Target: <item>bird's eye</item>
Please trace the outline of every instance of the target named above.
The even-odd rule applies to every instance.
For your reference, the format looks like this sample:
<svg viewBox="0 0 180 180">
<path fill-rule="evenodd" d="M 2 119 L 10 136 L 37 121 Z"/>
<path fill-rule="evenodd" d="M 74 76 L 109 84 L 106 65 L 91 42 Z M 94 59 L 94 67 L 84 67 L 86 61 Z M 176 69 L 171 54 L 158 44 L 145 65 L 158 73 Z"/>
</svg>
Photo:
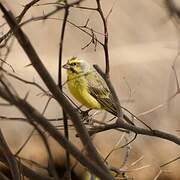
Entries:
<svg viewBox="0 0 180 180">
<path fill-rule="evenodd" d="M 70 65 L 75 66 L 78 64 L 75 62 Z"/>
</svg>

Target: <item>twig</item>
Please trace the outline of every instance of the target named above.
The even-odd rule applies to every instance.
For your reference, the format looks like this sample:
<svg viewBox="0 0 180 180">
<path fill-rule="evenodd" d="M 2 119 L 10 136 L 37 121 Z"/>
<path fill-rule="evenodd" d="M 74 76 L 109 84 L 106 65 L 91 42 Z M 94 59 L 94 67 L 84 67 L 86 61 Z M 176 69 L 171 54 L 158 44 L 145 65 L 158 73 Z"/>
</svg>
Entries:
<svg viewBox="0 0 180 180">
<path fill-rule="evenodd" d="M 25 157 L 17 156 L 19 160 L 20 159 L 22 161 L 26 162 L 27 163 L 31 166 L 34 165 L 39 168 L 46 170 L 47 170 L 47 167 L 41 164 L 40 164 L 37 162 L 33 160 L 24 158 Z"/>
<path fill-rule="evenodd" d="M 11 68 L 14 73 L 15 71 L 11 65 L 4 60 L 5 59 L 0 58 L 0 61 L 2 61 L 2 63 L 7 65 Z"/>
<path fill-rule="evenodd" d="M 31 138 L 35 131 L 34 127 L 33 129 L 28 136 L 24 142 L 21 146 L 17 151 L 15 154 L 15 156 L 18 156 L 20 153 L 24 148 Z"/>
<path fill-rule="evenodd" d="M 4 156 L 8 163 L 10 170 L 12 174 L 12 178 L 15 180 L 21 180 L 20 169 L 19 171 L 19 166 L 15 158 L 8 147 L 8 146 L 5 140 L 1 131 L 0 129 L 0 150 L 1 152 Z"/>
<path fill-rule="evenodd" d="M 108 19 L 110 16 L 117 1 L 118 0 L 114 0 L 113 4 L 108 13 L 106 17 L 106 21 L 107 23 Z"/>
<path fill-rule="evenodd" d="M 131 144 L 137 137 L 137 133 L 135 133 L 134 137 L 129 141 L 125 144 L 120 147 L 121 148 L 123 148 Z"/>
<path fill-rule="evenodd" d="M 33 135 L 35 131 L 35 129 L 33 129 L 30 133 L 27 138 L 24 142 L 16 153 L 15 155 L 17 156 L 24 148 L 29 141 Z M 44 115 L 45 112 L 48 106 L 48 105 L 52 98 L 50 96 L 46 104 L 45 105 L 45 106 L 42 113 Z M 28 121 L 26 118 L 25 121 Z"/>
<path fill-rule="evenodd" d="M 55 179 L 44 175 L 42 175 L 32 170 L 28 167 L 23 164 L 19 161 L 17 159 L 18 163 L 18 164 L 21 169 L 22 175 L 27 177 L 31 179 L 44 180 L 53 180 Z M 1 153 L 0 156 L 0 161 L 7 165 L 8 168 L 8 165 L 5 159 L 4 160 L 4 156 L 3 158 Z"/>
<path fill-rule="evenodd" d="M 17 18 L 17 21 L 19 24 L 29 9 L 38 2 L 41 0 L 31 0 L 31 2 L 25 5 L 24 8 L 20 14 Z"/>
<path fill-rule="evenodd" d="M 27 117 L 27 120 L 32 120 L 39 124 L 42 128 L 48 132 L 60 145 L 66 149 L 81 163 L 85 166 L 91 171 L 99 177 L 106 180 L 110 180 L 114 179 L 110 177 L 109 178 L 107 173 L 95 163 L 88 159 L 84 156 L 81 153 L 73 144 L 66 140 L 62 134 L 58 131 L 57 131 L 55 127 L 50 123 L 35 109 L 28 103 L 23 99 L 19 98 L 19 96 L 15 93 L 9 89 L 8 90 L 4 87 L 0 86 L 0 96 L 4 99 L 10 102 L 20 109 L 19 110 Z M 10 85 L 7 87 L 5 80 L 8 81 L 4 78 L 0 80 L 5 82 L 2 84 L 8 88 L 10 87 Z"/>
<path fill-rule="evenodd" d="M 31 62 L 31 63 L 46 85 L 58 102 L 65 110 L 71 118 L 83 144 L 86 148 L 87 151 L 91 157 L 104 172 L 103 176 L 105 176 L 107 180 L 108 179 L 112 179 L 112 175 L 104 164 L 95 148 L 92 143 L 89 136 L 87 131 L 81 121 L 80 115 L 79 114 L 71 105 L 67 100 L 62 93 L 57 87 L 54 81 L 45 67 L 42 63 L 41 59 L 39 57 L 36 52 L 27 36 L 26 36 L 18 25 L 12 13 L 7 11 L 1 3 L 0 4 L 0 8 L 4 14 L 4 16 L 6 20 L 10 27 L 14 30 L 14 34 L 16 37 L 21 46 L 29 58 Z"/>
<path fill-rule="evenodd" d="M 180 139 L 179 137 L 169 133 L 163 131 L 152 129 L 154 130 L 150 130 L 142 128 L 125 123 L 121 121 L 118 121 L 112 124 L 108 124 L 104 126 L 102 126 L 96 127 L 96 133 L 105 131 L 113 129 L 123 129 L 131 131 L 137 134 L 145 135 L 149 136 L 156 137 L 167 140 L 173 142 L 178 145 L 180 145 Z"/>
<path fill-rule="evenodd" d="M 55 14 L 61 10 L 63 10 L 68 7 L 72 7 L 81 3 L 86 0 L 77 0 L 73 2 L 68 4 L 66 7 L 66 5 L 62 6 L 56 6 L 56 9 L 55 9 L 51 11 L 46 14 L 40 15 L 42 16 L 37 16 L 33 18 L 30 18 L 24 21 L 20 26 L 28 23 L 34 20 L 45 20 L 49 18 L 51 16 Z"/>
<path fill-rule="evenodd" d="M 170 17 L 175 16 L 180 17 L 180 9 L 178 8 L 173 0 L 164 0 L 164 4 L 166 5 L 166 9 L 168 10 L 169 14 Z"/>
<path fill-rule="evenodd" d="M 20 121 L 27 122 L 27 118 L 19 117 L 14 117 L 0 116 L 0 120 L 3 120 L 8 121 L 6 120 L 15 121 Z M 50 118 L 46 120 L 53 122 L 56 121 L 61 121 L 64 119 L 62 118 Z M 0 105 L 1 107 L 1 103 Z"/>
<path fill-rule="evenodd" d="M 179 157 L 177 157 L 159 166 L 161 167 L 161 168 L 175 162 L 176 161 L 180 159 L 180 155 Z"/>
<path fill-rule="evenodd" d="M 112 153 L 120 148 L 119 145 L 123 139 L 125 135 L 124 132 L 121 136 L 121 138 L 117 141 L 116 145 L 115 143 L 111 150 L 106 156 L 104 159 L 106 161 Z"/>
<path fill-rule="evenodd" d="M 121 106 L 121 108 L 127 112 L 131 115 L 132 115 L 132 117 L 139 121 L 141 123 L 150 130 L 152 130 L 150 126 L 149 126 L 139 118 L 128 110 L 128 109 Z"/>
<path fill-rule="evenodd" d="M 50 171 L 53 175 L 55 179 L 56 180 L 58 180 L 59 179 L 56 171 L 54 162 L 52 154 L 48 143 L 47 138 L 46 138 L 44 133 L 42 131 L 38 126 L 37 124 L 32 121 L 31 122 L 31 123 L 38 132 L 39 133 L 46 148 L 47 153 L 49 158 Z"/>
<path fill-rule="evenodd" d="M 58 76 L 58 84 L 61 91 L 62 91 L 62 61 L 63 49 L 63 45 L 65 32 L 67 21 L 67 20 L 69 13 L 69 7 L 67 1 L 65 0 L 64 2 L 66 6 L 65 10 L 64 15 L 63 23 L 61 29 L 61 33 L 59 45 L 59 59 Z M 71 168 L 70 155 L 68 151 L 69 150 L 64 151 L 66 152 L 66 168 L 65 179 L 70 180 L 71 180 Z M 67 140 L 69 140 L 68 119 L 67 115 L 64 109 L 63 110 L 63 117 L 64 130 L 65 138 L 66 136 Z"/>
<path fill-rule="evenodd" d="M 144 156 L 142 156 L 130 164 L 130 166 L 134 166 L 138 163 L 144 159 Z"/>
<path fill-rule="evenodd" d="M 42 85 L 41 87 L 38 83 L 26 80 L 14 74 L 7 71 L 1 67 L 0 66 L 0 71 L 2 71 L 11 77 L 12 77 L 18 80 L 19 81 L 23 82 L 23 83 L 32 85 L 36 87 L 42 91 L 43 93 L 47 94 L 47 92 L 43 87 L 42 89 Z"/>
<path fill-rule="evenodd" d="M 5 176 L 1 171 L 0 174 L 0 179 L 3 180 L 11 180 L 9 178 Z"/>
<path fill-rule="evenodd" d="M 84 29 L 81 25 L 78 25 L 69 20 L 67 20 L 67 23 L 78 29 L 89 36 L 93 39 L 95 39 L 91 41 L 94 42 L 92 41 L 97 42 L 102 46 L 103 46 L 103 43 L 99 40 L 98 40 L 96 36 L 95 37 L 93 33 L 92 35 L 92 31 L 89 32 Z M 24 21 L 24 22 L 20 24 L 20 26 L 24 26 L 26 24 L 30 22 L 36 21 L 40 21 L 44 20 L 44 17 L 42 16 L 38 17 L 40 16 L 36 17 L 33 17 L 27 21 Z M 51 17 L 47 17 L 46 20 L 55 20 L 60 21 L 60 20 L 64 21 L 63 20 L 62 18 Z M 100 33 L 98 32 L 97 32 L 93 30 L 93 32 Z"/>
<path fill-rule="evenodd" d="M 32 0 L 31 2 L 25 5 L 23 10 L 22 11 L 18 17 L 17 15 L 17 22 L 20 23 L 24 16 L 27 12 L 33 5 L 39 1 L 40 0 Z M 5 43 L 7 42 L 10 37 L 10 35 L 11 35 L 13 31 L 11 30 L 10 30 L 0 38 L 0 44 L 5 38 L 7 41 Z"/>
<path fill-rule="evenodd" d="M 109 76 L 110 67 L 109 62 L 109 57 L 108 42 L 108 33 L 107 22 L 102 10 L 101 5 L 101 4 L 100 0 L 96 0 L 97 6 L 97 10 L 99 13 L 103 22 L 104 28 L 104 43 L 103 45 L 105 57 L 106 69 L 105 71 L 107 76 L 108 78 Z"/>
<path fill-rule="evenodd" d="M 153 180 L 157 180 L 162 173 L 162 170 L 160 169 L 157 174 L 153 179 Z"/>
</svg>

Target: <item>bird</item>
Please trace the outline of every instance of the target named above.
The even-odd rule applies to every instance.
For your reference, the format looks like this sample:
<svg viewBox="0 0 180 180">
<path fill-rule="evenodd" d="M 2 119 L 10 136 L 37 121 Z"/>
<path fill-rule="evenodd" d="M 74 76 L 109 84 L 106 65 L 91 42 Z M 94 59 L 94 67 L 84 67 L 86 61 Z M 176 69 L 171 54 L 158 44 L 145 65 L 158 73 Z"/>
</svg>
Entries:
<svg viewBox="0 0 180 180">
<path fill-rule="evenodd" d="M 113 98 L 112 94 L 107 85 L 105 81 L 102 77 L 96 70 L 93 66 L 86 61 L 77 57 L 73 57 L 67 60 L 67 61 L 62 67 L 67 70 L 67 85 L 70 92 L 75 98 L 78 101 L 87 108 L 101 110 L 105 110 L 115 116 L 118 116 L 116 105 L 113 99 Z M 127 118 L 129 117 L 125 116 L 125 120 L 129 123 L 134 124 Z"/>
</svg>

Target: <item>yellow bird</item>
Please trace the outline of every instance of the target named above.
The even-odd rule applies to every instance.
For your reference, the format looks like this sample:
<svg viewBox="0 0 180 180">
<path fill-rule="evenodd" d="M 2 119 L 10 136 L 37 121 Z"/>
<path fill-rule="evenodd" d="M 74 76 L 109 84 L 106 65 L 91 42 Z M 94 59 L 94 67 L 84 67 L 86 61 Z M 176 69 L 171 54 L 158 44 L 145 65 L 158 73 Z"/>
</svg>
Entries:
<svg viewBox="0 0 180 180">
<path fill-rule="evenodd" d="M 76 58 L 78 57 L 74 57 L 70 59 L 69 59 L 66 64 L 63 65 L 63 68 L 67 70 L 67 84 L 69 89 L 71 93 L 80 103 L 88 108 L 93 109 L 103 109 L 107 111 L 116 116 L 117 116 L 116 106 L 114 102 L 113 103 L 113 98 L 109 89 L 105 81 L 99 74 L 94 67 L 89 64 L 88 62 L 81 59 Z M 129 120 L 128 122 L 132 124 L 134 124 Z"/>
</svg>

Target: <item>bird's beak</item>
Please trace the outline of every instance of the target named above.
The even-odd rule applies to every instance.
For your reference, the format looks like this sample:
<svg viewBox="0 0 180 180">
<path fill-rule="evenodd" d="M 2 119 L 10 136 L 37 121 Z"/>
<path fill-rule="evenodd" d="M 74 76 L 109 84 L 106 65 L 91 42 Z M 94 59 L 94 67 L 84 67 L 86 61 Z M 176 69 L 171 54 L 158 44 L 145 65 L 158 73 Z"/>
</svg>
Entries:
<svg viewBox="0 0 180 180">
<path fill-rule="evenodd" d="M 65 69 L 68 69 L 66 70 L 70 69 L 70 65 L 66 64 L 65 63 L 62 67 Z"/>
</svg>

